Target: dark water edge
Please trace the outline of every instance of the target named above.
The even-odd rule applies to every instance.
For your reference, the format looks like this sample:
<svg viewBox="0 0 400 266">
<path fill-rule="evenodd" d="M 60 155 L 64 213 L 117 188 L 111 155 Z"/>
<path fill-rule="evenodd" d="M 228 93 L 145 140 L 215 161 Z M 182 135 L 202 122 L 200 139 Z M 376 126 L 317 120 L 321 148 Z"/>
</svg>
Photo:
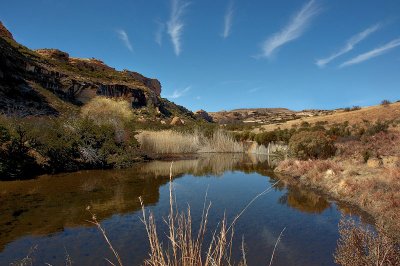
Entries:
<svg viewBox="0 0 400 266">
<path fill-rule="evenodd" d="M 36 247 L 32 256 L 36 265 L 47 263 L 54 265 L 63 265 L 67 252 L 76 265 L 108 265 L 104 258 L 113 258 L 99 231 L 87 221 L 91 216 L 85 209 L 89 204 L 106 230 L 111 241 L 120 254 L 125 265 L 140 265 L 148 255 L 148 245 L 144 227 L 140 220 L 140 205 L 138 197 L 142 195 L 147 210 L 153 211 L 157 219 L 160 233 L 167 231 L 161 217 L 167 217 L 169 200 L 168 186 L 170 161 L 157 161 L 137 165 L 133 169 L 115 170 L 95 170 L 41 177 L 35 180 L 4 182 L 0 182 L 0 265 L 6 265 L 24 257 L 32 247 Z M 280 181 L 271 192 L 260 198 L 241 217 L 236 226 L 233 253 L 237 261 L 241 257 L 240 247 L 242 236 L 245 240 L 248 261 L 250 265 L 268 264 L 276 240 L 282 229 L 286 228 L 281 242 L 275 254 L 274 265 L 334 265 L 332 253 L 334 252 L 338 235 L 337 225 L 342 215 L 354 214 L 356 218 L 361 217 L 357 209 L 344 204 L 338 204 L 321 194 L 292 185 Z M 277 181 L 268 165 L 266 158 L 254 156 L 225 154 L 221 155 L 202 155 L 196 159 L 183 160 L 174 162 L 174 185 L 179 209 L 185 209 L 190 203 L 195 231 L 201 216 L 206 190 L 212 205 L 209 220 L 209 228 L 212 232 L 225 213 L 230 221 L 256 195 Z"/>
</svg>

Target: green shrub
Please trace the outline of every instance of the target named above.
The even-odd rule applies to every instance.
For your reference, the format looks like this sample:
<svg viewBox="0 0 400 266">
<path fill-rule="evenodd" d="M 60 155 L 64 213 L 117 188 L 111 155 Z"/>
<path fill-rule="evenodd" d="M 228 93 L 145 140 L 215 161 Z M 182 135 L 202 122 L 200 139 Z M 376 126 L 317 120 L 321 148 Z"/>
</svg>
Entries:
<svg viewBox="0 0 400 266">
<path fill-rule="evenodd" d="M 390 123 L 388 121 L 384 121 L 384 122 L 378 120 L 378 121 L 375 122 L 375 124 L 370 124 L 365 130 L 365 135 L 370 136 L 374 135 L 380 132 L 387 132 Z"/>
<path fill-rule="evenodd" d="M 386 100 L 382 100 L 381 103 L 382 106 L 387 106 L 391 104 L 391 102 L 390 101 L 385 99 Z"/>
<path fill-rule="evenodd" d="M 265 132 L 257 134 L 255 137 L 255 141 L 260 145 L 268 145 L 268 143 L 273 142 L 275 142 L 277 139 L 277 135 L 276 137 L 275 131 L 268 131 L 270 132 Z"/>
<path fill-rule="evenodd" d="M 306 122 L 308 121 L 303 121 L 302 123 L 301 121 L 300 127 L 305 128 L 306 128 L 310 127 L 310 123 Z"/>
<path fill-rule="evenodd" d="M 342 137 L 350 136 L 351 134 L 351 128 L 349 127 L 349 123 L 350 122 L 346 121 L 345 122 L 337 124 L 332 125 L 326 132 L 327 132 L 327 134 L 331 136 Z"/>
<path fill-rule="evenodd" d="M 334 145 L 334 141 L 327 135 L 321 131 L 314 131 L 306 132 L 308 131 L 303 131 L 293 135 L 290 139 L 289 144 L 289 151 L 291 155 L 300 159 L 306 160 L 307 159 L 325 159 L 330 157 L 334 155 L 336 151 L 336 147 Z"/>
<path fill-rule="evenodd" d="M 9 130 L 2 124 L 0 128 L 1 132 L 0 159 L 0 180 L 25 179 L 30 178 L 40 172 L 40 168 L 35 159 L 30 153 L 30 146 L 34 141 L 30 137 L 24 124 L 17 125 Z"/>
</svg>

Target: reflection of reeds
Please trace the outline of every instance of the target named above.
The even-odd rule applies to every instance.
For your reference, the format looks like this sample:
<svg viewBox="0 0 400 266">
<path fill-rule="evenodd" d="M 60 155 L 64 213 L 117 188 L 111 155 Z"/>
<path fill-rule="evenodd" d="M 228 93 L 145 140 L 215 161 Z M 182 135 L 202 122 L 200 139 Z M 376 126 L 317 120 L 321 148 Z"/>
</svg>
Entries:
<svg viewBox="0 0 400 266">
<path fill-rule="evenodd" d="M 256 164 L 260 162 L 261 158 L 244 154 L 213 154 L 199 155 L 197 159 L 193 160 L 183 160 L 174 162 L 174 175 L 184 174 L 188 173 L 196 176 L 211 175 L 221 175 L 226 171 L 238 169 L 240 164 L 246 162 L 250 164 Z M 157 176 L 164 176 L 164 177 L 169 175 L 170 162 L 164 161 L 154 161 L 141 165 L 140 171 L 144 174 L 149 174 Z"/>
</svg>

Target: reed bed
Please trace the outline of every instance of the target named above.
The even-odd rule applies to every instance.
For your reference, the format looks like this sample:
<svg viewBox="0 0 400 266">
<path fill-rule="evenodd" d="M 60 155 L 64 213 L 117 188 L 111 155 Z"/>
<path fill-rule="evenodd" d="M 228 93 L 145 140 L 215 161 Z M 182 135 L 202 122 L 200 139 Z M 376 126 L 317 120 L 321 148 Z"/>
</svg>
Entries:
<svg viewBox="0 0 400 266">
<path fill-rule="evenodd" d="M 162 131 L 151 131 L 141 132 L 137 137 L 142 149 L 147 152 L 165 154 L 190 153 L 196 153 L 200 148 L 201 144 L 199 135 L 195 134 L 186 134 L 170 130 L 164 130 Z"/>
<path fill-rule="evenodd" d="M 151 153 L 164 154 L 195 153 L 237 153 L 244 152 L 243 144 L 236 141 L 227 133 L 221 130 L 215 131 L 210 138 L 205 137 L 200 131 L 195 131 L 191 133 L 183 133 L 171 130 L 165 130 L 161 131 L 145 131 L 138 134 L 137 138 L 143 150 Z"/>
<path fill-rule="evenodd" d="M 234 140 L 234 138 L 223 131 L 221 130 L 217 130 L 219 131 L 215 131 L 210 139 L 202 138 L 203 140 L 203 144 L 199 152 L 210 153 L 221 152 L 225 152 L 240 153 L 244 152 L 244 148 L 243 144 L 238 142 Z"/>
</svg>

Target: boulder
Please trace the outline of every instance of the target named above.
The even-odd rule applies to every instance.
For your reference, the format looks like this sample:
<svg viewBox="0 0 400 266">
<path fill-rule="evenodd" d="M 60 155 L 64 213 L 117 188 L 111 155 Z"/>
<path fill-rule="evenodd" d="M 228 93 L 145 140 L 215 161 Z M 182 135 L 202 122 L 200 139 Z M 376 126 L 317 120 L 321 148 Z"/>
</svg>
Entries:
<svg viewBox="0 0 400 266">
<path fill-rule="evenodd" d="M 383 165 L 382 160 L 381 160 L 377 158 L 370 158 L 369 160 L 368 158 L 367 165 L 368 167 L 373 168 L 378 168 L 382 166 Z"/>
<path fill-rule="evenodd" d="M 176 115 L 172 120 L 170 124 L 171 125 L 177 126 L 178 125 L 184 125 L 184 121 L 178 117 Z"/>
<path fill-rule="evenodd" d="M 383 156 L 382 159 L 382 163 L 384 167 L 388 168 L 392 168 L 400 166 L 400 158 L 397 156 Z"/>
<path fill-rule="evenodd" d="M 201 109 L 201 110 L 196 111 L 195 114 L 196 117 L 203 119 L 208 122 L 213 122 L 213 118 L 205 111 Z"/>
</svg>

